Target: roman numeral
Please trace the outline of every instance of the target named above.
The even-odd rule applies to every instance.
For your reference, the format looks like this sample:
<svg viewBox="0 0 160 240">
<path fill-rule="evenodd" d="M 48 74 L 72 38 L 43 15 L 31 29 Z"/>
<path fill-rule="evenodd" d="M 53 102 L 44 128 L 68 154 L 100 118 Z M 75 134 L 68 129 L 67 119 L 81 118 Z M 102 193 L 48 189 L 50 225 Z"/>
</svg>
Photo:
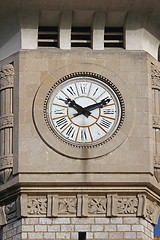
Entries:
<svg viewBox="0 0 160 240">
<path fill-rule="evenodd" d="M 112 122 L 111 122 L 104 118 L 102 118 L 99 124 L 103 127 L 104 127 L 108 129 L 111 125 Z"/>
<path fill-rule="evenodd" d="M 75 130 L 73 126 L 70 126 L 66 133 L 66 134 L 69 138 L 70 134 L 72 139 L 75 133 Z"/>
<path fill-rule="evenodd" d="M 114 109 L 103 109 L 103 114 L 105 115 L 110 114 L 114 114 L 115 110 L 114 112 Z"/>
<path fill-rule="evenodd" d="M 65 109 L 59 109 L 61 110 L 55 109 L 54 112 L 56 114 L 64 114 L 62 115 L 66 114 L 64 112 Z"/>
<path fill-rule="evenodd" d="M 63 118 L 60 119 L 56 121 L 56 127 L 60 127 L 60 129 L 63 129 L 68 123 L 67 119 L 63 117 Z"/>
<path fill-rule="evenodd" d="M 84 94 L 86 94 L 87 88 L 87 84 L 80 84 L 81 93 Z"/>
<path fill-rule="evenodd" d="M 93 94 L 93 96 L 97 93 L 98 89 L 97 87 Z"/>
<path fill-rule="evenodd" d="M 80 136 L 82 141 L 88 140 L 87 139 L 87 135 L 85 130 L 81 130 L 81 132 Z"/>
<path fill-rule="evenodd" d="M 71 85 L 68 89 L 67 87 L 67 90 L 70 94 L 74 96 L 75 94 L 76 96 L 76 94 L 72 86 Z"/>
</svg>

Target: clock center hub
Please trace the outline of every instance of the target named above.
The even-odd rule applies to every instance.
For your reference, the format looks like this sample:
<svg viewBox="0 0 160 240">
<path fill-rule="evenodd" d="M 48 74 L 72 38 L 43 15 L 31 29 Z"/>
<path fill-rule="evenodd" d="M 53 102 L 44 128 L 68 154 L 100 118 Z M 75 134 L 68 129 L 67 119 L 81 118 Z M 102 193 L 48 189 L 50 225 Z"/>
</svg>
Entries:
<svg viewBox="0 0 160 240">
<path fill-rule="evenodd" d="M 77 112 L 74 108 L 69 107 L 68 110 L 68 115 L 70 119 L 75 125 L 83 127 L 90 126 L 96 122 L 97 122 L 98 119 L 100 114 L 100 108 L 93 108 L 92 110 L 88 110 L 90 114 L 80 113 L 82 114 L 78 113 Z M 88 97 L 83 96 L 85 97 L 79 97 L 74 100 L 75 102 L 83 108 L 84 108 L 91 105 L 96 103 L 96 101 Z"/>
</svg>

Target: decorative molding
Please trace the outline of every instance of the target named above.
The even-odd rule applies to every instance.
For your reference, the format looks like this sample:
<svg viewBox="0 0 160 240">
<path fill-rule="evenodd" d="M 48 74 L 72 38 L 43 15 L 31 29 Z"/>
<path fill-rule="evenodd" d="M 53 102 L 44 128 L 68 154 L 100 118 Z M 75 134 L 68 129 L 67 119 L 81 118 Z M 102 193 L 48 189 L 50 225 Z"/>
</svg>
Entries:
<svg viewBox="0 0 160 240">
<path fill-rule="evenodd" d="M 136 197 L 121 197 L 123 198 L 118 198 L 117 213 L 119 215 L 135 214 L 137 213 L 138 207 L 138 198 Z"/>
<path fill-rule="evenodd" d="M 154 174 L 158 182 L 160 183 L 160 156 L 156 155 L 154 157 Z"/>
<path fill-rule="evenodd" d="M 0 130 L 6 128 L 14 127 L 13 126 L 14 123 L 13 114 L 9 114 L 11 115 L 5 115 L 4 117 L 4 115 L 0 117 Z"/>
<path fill-rule="evenodd" d="M 160 129 L 160 115 L 154 115 L 153 118 L 153 128 Z"/>
<path fill-rule="evenodd" d="M 0 226 L 3 226 L 7 224 L 7 222 L 5 210 L 5 206 L 1 207 L 0 208 Z"/>
<path fill-rule="evenodd" d="M 7 169 L 0 170 L 0 181 L 2 184 L 6 183 L 12 174 L 13 168 L 5 168 Z"/>
<path fill-rule="evenodd" d="M 4 66 L 0 69 L 0 91 L 7 88 L 12 88 L 14 84 L 14 66 L 12 64 L 8 64 Z"/>
<path fill-rule="evenodd" d="M 68 216 L 68 214 L 71 215 L 75 215 L 77 211 L 77 199 L 74 197 L 70 198 L 59 198 L 58 201 L 58 214 L 61 215 L 67 214 Z"/>
<path fill-rule="evenodd" d="M 0 170 L 2 170 L 8 168 L 12 168 L 13 166 L 13 155 L 7 155 L 9 156 L 4 155 L 6 156 L 1 156 L 0 159 Z"/>
<path fill-rule="evenodd" d="M 152 119 L 153 123 L 153 127 L 155 134 L 154 148 L 155 150 L 153 158 L 154 166 L 154 175 L 157 181 L 160 183 L 160 156 L 157 156 L 158 149 L 160 148 L 160 143 L 158 140 L 159 137 L 157 137 L 160 133 L 160 116 L 159 112 L 160 106 L 159 98 L 160 90 L 160 68 L 155 65 L 152 62 L 151 64 L 151 75 L 153 94 L 153 100 L 152 98 L 153 104 L 153 114 L 154 112 Z"/>
<path fill-rule="evenodd" d="M 5 211 L 7 222 L 15 218 L 17 218 L 17 202 L 15 201 L 5 206 Z"/>
<path fill-rule="evenodd" d="M 30 215 L 46 215 L 47 213 L 47 198 L 45 197 L 30 197 L 28 198 L 27 207 L 27 213 Z"/>
<path fill-rule="evenodd" d="M 159 89 L 160 91 L 160 69 L 152 63 L 151 64 L 151 73 L 152 87 L 154 89 Z"/>
<path fill-rule="evenodd" d="M 152 202 L 149 200 L 147 200 L 146 207 L 145 218 L 150 222 L 154 224 L 157 224 L 160 212 L 160 208 L 157 204 L 156 202 Z"/>
<path fill-rule="evenodd" d="M 0 159 L 0 182 L 3 184 L 7 182 L 11 176 L 13 171 L 13 153 L 12 155 L 13 131 L 14 120 L 13 113 L 13 101 L 12 96 L 13 98 L 14 77 L 14 68 L 13 64 L 8 64 L 3 66 L 0 70 L 0 91 L 1 99 L 4 100 L 0 102 L 1 106 L 0 127 L 1 144 Z M 9 94 L 5 94 L 8 90 L 9 88 Z M 8 109 L 5 112 L 4 109 Z M 5 136 L 9 136 L 6 139 Z M 5 156 L 4 154 L 5 151 Z"/>
<path fill-rule="evenodd" d="M 92 215 L 93 213 L 93 215 L 98 214 L 105 214 L 106 216 L 106 199 L 104 198 L 89 198 L 88 201 L 88 214 Z"/>
<path fill-rule="evenodd" d="M 106 196 L 97 196 L 96 192 L 94 196 L 89 196 L 85 193 L 72 196 L 63 196 L 56 194 L 50 194 L 43 196 L 27 196 L 27 194 L 23 194 L 16 200 L 12 202 L 0 207 L 0 226 L 7 224 L 7 223 L 15 220 L 15 218 L 26 217 L 87 217 L 91 216 L 98 217 L 137 217 L 135 216 L 144 218 L 148 221 L 154 225 L 157 224 L 160 211 L 160 208 L 154 200 L 149 200 L 145 194 L 140 194 L 132 196 L 124 196 L 116 194 L 109 194 Z"/>
</svg>

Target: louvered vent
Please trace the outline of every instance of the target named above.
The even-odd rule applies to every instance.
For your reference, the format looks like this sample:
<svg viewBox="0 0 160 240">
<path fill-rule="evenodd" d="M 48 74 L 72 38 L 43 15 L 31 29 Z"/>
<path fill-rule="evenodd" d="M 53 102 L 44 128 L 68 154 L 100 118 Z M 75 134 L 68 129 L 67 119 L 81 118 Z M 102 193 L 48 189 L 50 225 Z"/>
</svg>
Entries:
<svg viewBox="0 0 160 240">
<path fill-rule="evenodd" d="M 38 47 L 58 47 L 58 27 L 54 27 L 40 26 L 38 30 Z"/>
<path fill-rule="evenodd" d="M 123 28 L 121 27 L 107 27 L 105 28 L 104 41 L 104 47 L 115 47 L 122 48 L 124 47 L 123 42 L 124 44 L 123 37 Z"/>
<path fill-rule="evenodd" d="M 71 47 L 90 47 L 91 45 L 91 28 L 89 27 L 72 27 L 71 36 Z"/>
</svg>

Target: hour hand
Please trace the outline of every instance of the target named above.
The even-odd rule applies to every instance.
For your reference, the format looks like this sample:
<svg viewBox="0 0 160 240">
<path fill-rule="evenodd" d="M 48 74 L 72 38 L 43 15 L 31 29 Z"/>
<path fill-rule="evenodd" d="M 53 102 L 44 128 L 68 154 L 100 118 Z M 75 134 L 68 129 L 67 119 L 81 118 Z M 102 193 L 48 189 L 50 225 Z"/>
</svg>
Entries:
<svg viewBox="0 0 160 240">
<path fill-rule="evenodd" d="M 73 107 L 76 111 L 77 109 L 78 114 L 82 114 L 88 117 L 91 113 L 89 112 L 90 111 L 84 108 L 78 104 L 73 100 L 72 100 L 69 98 L 67 98 L 67 102 L 69 103 L 69 106 Z"/>
</svg>

